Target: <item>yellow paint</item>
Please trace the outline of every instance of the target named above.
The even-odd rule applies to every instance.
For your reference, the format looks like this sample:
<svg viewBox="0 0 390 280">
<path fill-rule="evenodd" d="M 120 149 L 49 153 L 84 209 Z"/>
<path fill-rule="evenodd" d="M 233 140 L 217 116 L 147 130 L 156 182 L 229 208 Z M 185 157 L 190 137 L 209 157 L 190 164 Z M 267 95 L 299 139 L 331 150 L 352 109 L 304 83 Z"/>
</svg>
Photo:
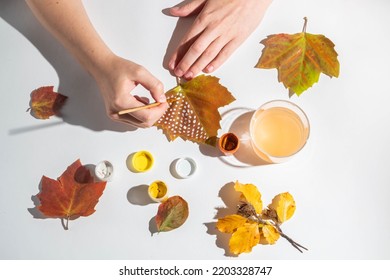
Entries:
<svg viewBox="0 0 390 280">
<path fill-rule="evenodd" d="M 148 192 L 149 196 L 155 201 L 161 202 L 167 199 L 168 188 L 166 184 L 164 182 L 160 181 L 155 181 L 149 185 Z"/>
<path fill-rule="evenodd" d="M 154 159 L 151 153 L 147 151 L 139 151 L 132 156 L 131 161 L 131 165 L 133 169 L 137 172 L 143 172 L 147 171 L 152 168 L 152 167 L 154 163 Z M 129 163 L 128 166 L 129 168 Z"/>
</svg>

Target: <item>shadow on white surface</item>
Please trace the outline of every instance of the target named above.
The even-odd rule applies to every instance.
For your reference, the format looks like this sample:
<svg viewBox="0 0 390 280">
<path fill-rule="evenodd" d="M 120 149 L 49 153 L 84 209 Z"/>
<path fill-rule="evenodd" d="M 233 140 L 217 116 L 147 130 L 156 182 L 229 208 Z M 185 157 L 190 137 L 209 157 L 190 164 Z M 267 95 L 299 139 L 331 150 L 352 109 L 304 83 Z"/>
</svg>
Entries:
<svg viewBox="0 0 390 280">
<path fill-rule="evenodd" d="M 155 216 L 154 216 L 150 219 L 149 224 L 149 230 L 151 234 L 152 237 L 154 235 L 152 234 L 158 233 L 157 225 L 156 223 Z"/>
<path fill-rule="evenodd" d="M 43 56 L 53 67 L 57 73 L 59 78 L 58 92 L 69 97 L 65 105 L 61 111 L 64 122 L 74 125 L 81 126 L 96 131 L 109 130 L 123 132 L 131 130 L 135 130 L 135 128 L 119 123 L 111 121 L 106 114 L 104 103 L 99 93 L 99 90 L 94 80 L 83 70 L 79 64 L 66 50 L 59 42 L 46 31 L 36 19 L 25 2 L 21 0 L 0 0 L 0 17 L 6 22 L 23 35 Z M 34 130 L 35 126 L 30 128 L 15 129 L 17 133 L 28 132 Z M 38 87 L 46 85 L 38 85 Z M 11 131 L 10 134 L 15 133 Z"/>
<path fill-rule="evenodd" d="M 234 186 L 234 181 L 226 184 L 221 188 L 219 192 L 219 196 L 224 203 L 226 207 L 216 207 L 217 212 L 214 219 L 224 218 L 225 216 L 235 214 L 237 210 L 237 206 L 240 198 L 239 193 L 235 191 Z M 211 235 L 216 235 L 216 245 L 225 251 L 224 255 L 228 257 L 237 257 L 237 255 L 231 253 L 229 249 L 229 241 L 232 234 L 221 233 L 216 227 L 216 222 L 211 222 L 203 224 L 207 227 L 207 233 Z"/>
<path fill-rule="evenodd" d="M 59 121 L 49 122 L 50 123 L 44 122 L 46 123 L 32 126 L 25 126 L 9 130 L 9 135 L 16 135 L 34 131 L 37 130 L 44 129 L 56 126 L 65 124 L 66 123 L 62 120 L 57 120 Z"/>
<path fill-rule="evenodd" d="M 155 202 L 151 200 L 148 194 L 148 185 L 142 184 L 144 185 L 133 186 L 135 187 L 130 188 L 128 192 L 127 193 L 127 199 L 131 204 L 135 205 L 144 206 Z"/>
<path fill-rule="evenodd" d="M 155 202 L 149 197 L 148 192 L 148 185 L 139 185 L 137 186 L 131 187 L 127 193 L 127 199 L 130 203 L 134 205 L 145 206 L 149 204 L 157 204 L 157 202 Z M 151 236 L 156 233 L 158 232 L 156 223 L 155 219 L 155 215 L 150 219 L 149 224 L 149 230 L 151 234 Z"/>
<path fill-rule="evenodd" d="M 233 108 L 222 115 L 222 120 L 221 124 L 223 132 L 224 133 L 230 132 L 235 134 L 240 140 L 240 146 L 236 153 L 230 156 L 220 157 L 221 161 L 229 165 L 236 167 L 246 167 L 266 165 L 270 164 L 257 156 L 252 147 L 250 135 L 250 122 L 254 112 L 254 110 L 247 108 Z"/>
</svg>

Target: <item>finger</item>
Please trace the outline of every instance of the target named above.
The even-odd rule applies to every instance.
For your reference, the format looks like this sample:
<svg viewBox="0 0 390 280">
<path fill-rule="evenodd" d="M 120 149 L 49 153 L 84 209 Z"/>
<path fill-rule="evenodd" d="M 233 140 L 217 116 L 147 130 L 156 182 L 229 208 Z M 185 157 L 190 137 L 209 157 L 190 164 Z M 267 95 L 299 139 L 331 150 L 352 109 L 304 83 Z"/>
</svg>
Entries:
<svg viewBox="0 0 390 280">
<path fill-rule="evenodd" d="M 232 40 L 221 49 L 218 54 L 203 70 L 203 72 L 208 73 L 210 73 L 214 71 L 222 65 L 231 55 L 238 47 L 241 43 L 236 40 Z"/>
<path fill-rule="evenodd" d="M 200 72 L 216 58 L 218 54 L 224 47 L 226 43 L 225 42 L 221 37 L 219 37 L 210 44 L 207 48 L 201 55 L 194 63 L 184 75 L 184 78 L 188 80 L 192 79 L 195 76 Z"/>
<path fill-rule="evenodd" d="M 161 103 L 161 104 L 155 107 L 146 109 L 131 113 L 132 116 L 141 121 L 141 123 L 149 127 L 151 126 L 160 119 L 167 109 L 168 107 L 168 103 Z"/>
<path fill-rule="evenodd" d="M 200 35 L 201 34 L 198 34 L 194 35 L 190 35 L 194 37 L 190 38 L 186 38 L 181 41 L 178 45 L 176 49 L 172 54 L 168 66 L 169 70 L 173 72 L 173 75 L 176 67 L 181 60 L 184 56 L 192 44 L 197 40 Z M 198 32 L 202 32 L 202 29 L 201 31 Z"/>
<path fill-rule="evenodd" d="M 174 70 L 175 75 L 178 77 L 182 77 L 203 53 L 210 45 L 214 40 L 217 36 L 213 32 L 206 29 L 193 43 L 188 49 L 181 60 L 178 63 Z"/>
<path fill-rule="evenodd" d="M 111 114 L 110 117 L 115 121 L 131 124 L 133 126 L 143 128 L 150 127 L 159 120 L 164 113 L 168 107 L 168 103 L 163 103 L 153 108 L 146 109 L 135 112 L 128 114 L 119 115 L 118 113 Z"/>
<path fill-rule="evenodd" d="M 148 90 L 155 101 L 160 102 L 166 102 L 166 98 L 164 92 L 164 88 L 162 82 L 160 81 L 155 77 L 147 70 L 145 68 L 141 68 L 135 75 L 136 82 L 137 82 L 143 86 L 144 88 Z"/>
<path fill-rule="evenodd" d="M 169 13 L 173 16 L 182 17 L 184 17 L 192 15 L 197 14 L 202 10 L 206 0 L 186 0 L 169 9 Z"/>
</svg>

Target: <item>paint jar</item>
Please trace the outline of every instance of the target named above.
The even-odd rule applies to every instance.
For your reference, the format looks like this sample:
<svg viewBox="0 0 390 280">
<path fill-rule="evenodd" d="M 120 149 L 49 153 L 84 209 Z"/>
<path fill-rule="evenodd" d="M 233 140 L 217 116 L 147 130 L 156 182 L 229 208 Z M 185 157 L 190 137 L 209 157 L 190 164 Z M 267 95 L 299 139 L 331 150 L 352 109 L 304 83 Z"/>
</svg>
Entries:
<svg viewBox="0 0 390 280">
<path fill-rule="evenodd" d="M 182 157 L 184 158 L 179 158 L 174 161 L 173 166 L 173 173 L 174 177 L 184 179 L 186 179 L 192 176 L 195 172 L 197 168 L 196 162 L 191 158 L 189 157 Z"/>
<path fill-rule="evenodd" d="M 112 163 L 106 160 L 99 162 L 95 167 L 94 173 L 97 178 L 102 181 L 111 181 L 113 176 L 114 170 Z"/>
<path fill-rule="evenodd" d="M 148 188 L 148 194 L 151 199 L 156 202 L 163 202 L 168 199 L 168 188 L 166 184 L 162 181 L 158 180 L 151 183 Z"/>
<path fill-rule="evenodd" d="M 240 141 L 238 137 L 233 133 L 225 133 L 219 138 L 218 143 L 218 147 L 221 152 L 225 155 L 231 155 L 235 153 L 239 148 L 240 144 Z"/>
<path fill-rule="evenodd" d="M 134 172 L 145 172 L 151 169 L 154 163 L 154 159 L 151 153 L 147 151 L 143 150 L 142 150 L 128 156 L 126 162 L 128 169 Z"/>
</svg>

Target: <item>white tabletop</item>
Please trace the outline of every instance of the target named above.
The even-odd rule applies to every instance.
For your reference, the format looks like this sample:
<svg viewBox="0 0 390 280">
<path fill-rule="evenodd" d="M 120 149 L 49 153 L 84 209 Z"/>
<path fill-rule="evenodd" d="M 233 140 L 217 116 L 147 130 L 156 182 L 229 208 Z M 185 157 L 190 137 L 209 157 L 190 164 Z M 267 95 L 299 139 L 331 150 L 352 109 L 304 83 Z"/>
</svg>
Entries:
<svg viewBox="0 0 390 280">
<path fill-rule="evenodd" d="M 260 189 L 266 206 L 277 193 L 288 191 L 294 196 L 297 206 L 296 215 L 282 226 L 285 233 L 310 249 L 301 254 L 282 238 L 273 246 L 256 246 L 250 254 L 241 254 L 238 259 L 390 259 L 390 203 L 390 175 L 388 161 L 390 157 L 390 93 L 387 85 L 390 75 L 390 16 L 390 2 L 386 0 L 274 1 L 259 27 L 222 67 L 214 73 L 236 98 L 235 102 L 221 109 L 221 113 L 241 107 L 255 108 L 272 99 L 285 99 L 297 103 L 307 114 L 311 123 L 311 135 L 306 147 L 287 163 L 239 168 L 225 163 L 212 148 L 180 140 L 168 142 L 162 131 L 155 128 L 127 131 L 123 125 L 113 123 L 105 116 L 104 107 L 95 82 L 61 46 L 37 22 L 23 1 L 2 0 L 0 4 L 0 99 L 1 133 L 0 164 L 1 176 L 0 199 L 0 259 L 228 259 L 227 243 L 229 235 L 215 234 L 216 210 L 233 200 L 232 182 L 253 183 Z M 191 21 L 166 16 L 161 10 L 178 3 L 172 0 L 156 1 L 97 1 L 85 0 L 85 5 L 95 27 L 114 52 L 143 65 L 163 82 L 167 90 L 175 85 L 175 80 L 163 66 L 164 60 Z M 319 83 L 298 97 L 289 98 L 282 84 L 278 83 L 276 70 L 254 69 L 263 47 L 258 43 L 269 34 L 300 32 L 304 16 L 309 17 L 307 32 L 324 34 L 335 43 L 341 66 L 340 77 L 336 79 L 321 75 Z M 69 230 L 64 230 L 59 219 L 37 218 L 33 209 L 42 174 L 55 179 L 78 157 L 85 164 L 93 165 L 104 159 L 113 163 L 115 170 L 114 180 L 108 183 L 93 215 L 70 221 Z M 189 202 L 190 214 L 186 223 L 174 231 L 151 235 L 158 204 L 148 200 L 145 186 L 157 179 L 165 181 L 170 188 L 171 195 L 180 195 Z M 61 117 L 53 117 L 48 120 L 37 120 L 27 113 L 32 89 L 50 84 L 69 98 Z M 149 172 L 138 174 L 128 171 L 125 162 L 127 156 L 139 150 L 149 150 L 155 157 L 155 165 Z M 188 156 L 196 160 L 199 169 L 190 179 L 176 179 L 170 172 L 170 166 L 175 159 Z"/>
</svg>

